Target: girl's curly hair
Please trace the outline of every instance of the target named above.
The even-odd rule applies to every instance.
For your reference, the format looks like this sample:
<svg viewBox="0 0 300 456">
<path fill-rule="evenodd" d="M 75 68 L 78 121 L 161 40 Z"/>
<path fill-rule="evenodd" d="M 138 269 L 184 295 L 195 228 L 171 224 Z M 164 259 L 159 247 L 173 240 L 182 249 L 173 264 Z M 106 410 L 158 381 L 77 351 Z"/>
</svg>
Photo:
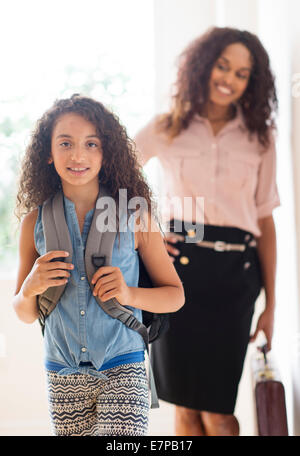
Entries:
<svg viewBox="0 0 300 456">
<path fill-rule="evenodd" d="M 227 27 L 223 28 L 214 27 L 192 42 L 179 56 L 178 74 L 170 112 L 159 117 L 158 122 L 158 129 L 165 132 L 171 140 L 181 133 L 180 132 L 188 127 L 195 113 L 201 113 L 209 95 L 209 80 L 213 66 L 225 48 L 234 43 L 241 43 L 250 51 L 253 62 L 253 66 L 247 88 L 238 102 L 241 108 L 249 134 L 256 133 L 259 141 L 266 148 L 269 144 L 269 127 L 275 127 L 274 115 L 278 108 L 278 103 L 273 75 L 270 68 L 269 56 L 257 36 L 249 32 Z"/>
<path fill-rule="evenodd" d="M 128 200 L 136 196 L 144 198 L 147 202 L 148 207 L 155 214 L 156 206 L 152 198 L 152 193 L 143 175 L 137 160 L 134 142 L 128 138 L 125 128 L 120 124 L 119 119 L 99 102 L 87 97 L 74 94 L 71 98 L 58 100 L 54 104 L 38 121 L 22 161 L 17 192 L 15 214 L 20 222 L 22 216 L 36 208 L 53 195 L 61 188 L 61 181 L 53 163 L 49 166 L 48 161 L 51 151 L 51 139 L 53 130 L 60 117 L 67 113 L 75 113 L 81 116 L 93 124 L 100 138 L 103 152 L 102 166 L 99 172 L 99 184 L 104 184 L 118 205 L 119 189 L 127 189 L 127 196 Z"/>
</svg>

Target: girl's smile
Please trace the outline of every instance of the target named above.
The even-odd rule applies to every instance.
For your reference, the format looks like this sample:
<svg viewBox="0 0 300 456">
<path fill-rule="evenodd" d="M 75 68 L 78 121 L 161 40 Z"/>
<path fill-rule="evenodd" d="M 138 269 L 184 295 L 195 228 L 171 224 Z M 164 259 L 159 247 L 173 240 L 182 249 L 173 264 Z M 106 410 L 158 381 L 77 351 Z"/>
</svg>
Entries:
<svg viewBox="0 0 300 456">
<path fill-rule="evenodd" d="M 89 169 L 90 168 L 67 168 L 70 172 L 72 174 L 77 176 L 81 176 L 85 174 Z"/>
</svg>

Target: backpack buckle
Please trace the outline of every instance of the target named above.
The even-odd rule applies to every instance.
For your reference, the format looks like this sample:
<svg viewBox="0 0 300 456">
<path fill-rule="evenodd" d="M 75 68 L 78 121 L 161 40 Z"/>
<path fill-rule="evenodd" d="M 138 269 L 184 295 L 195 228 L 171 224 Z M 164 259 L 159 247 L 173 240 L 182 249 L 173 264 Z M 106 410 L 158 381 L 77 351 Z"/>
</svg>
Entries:
<svg viewBox="0 0 300 456">
<path fill-rule="evenodd" d="M 106 257 L 104 256 L 100 256 L 96 254 L 92 254 L 92 262 L 93 266 L 97 267 L 98 268 L 105 265 L 105 261 Z"/>
<path fill-rule="evenodd" d="M 136 317 L 133 315 L 129 315 L 129 316 L 126 321 L 126 323 L 125 323 L 127 327 L 132 328 L 135 326 L 136 322 Z"/>
</svg>

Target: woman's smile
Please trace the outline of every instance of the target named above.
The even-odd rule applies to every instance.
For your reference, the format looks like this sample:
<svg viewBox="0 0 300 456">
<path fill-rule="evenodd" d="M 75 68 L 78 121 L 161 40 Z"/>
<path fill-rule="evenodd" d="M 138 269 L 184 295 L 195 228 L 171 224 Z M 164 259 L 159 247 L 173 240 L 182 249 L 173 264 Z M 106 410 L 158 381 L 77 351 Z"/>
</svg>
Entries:
<svg viewBox="0 0 300 456">
<path fill-rule="evenodd" d="M 233 95 L 234 91 L 225 85 L 219 83 L 215 83 L 215 86 L 219 94 L 226 96 L 230 96 Z"/>
</svg>

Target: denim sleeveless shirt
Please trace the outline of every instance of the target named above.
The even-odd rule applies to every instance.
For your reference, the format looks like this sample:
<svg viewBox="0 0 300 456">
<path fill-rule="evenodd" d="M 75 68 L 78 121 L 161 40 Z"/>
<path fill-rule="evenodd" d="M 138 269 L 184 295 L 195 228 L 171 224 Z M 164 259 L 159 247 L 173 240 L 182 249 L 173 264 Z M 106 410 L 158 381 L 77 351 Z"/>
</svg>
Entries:
<svg viewBox="0 0 300 456">
<path fill-rule="evenodd" d="M 70 276 L 63 293 L 55 308 L 46 319 L 44 338 L 45 367 L 57 371 L 60 375 L 65 375 L 78 372 L 87 373 L 104 378 L 100 371 L 121 364 L 140 361 L 144 360 L 144 343 L 141 336 L 136 332 L 128 328 L 121 322 L 112 318 L 103 311 L 92 294 L 85 271 L 84 256 L 86 242 L 94 211 L 94 208 L 86 214 L 82 233 L 81 235 L 74 203 L 64 195 L 64 206 L 66 221 L 70 234 L 73 250 L 72 262 L 74 266 L 73 270 L 69 270 Z M 120 243 L 117 235 L 114 244 L 112 256 L 112 266 L 119 267 L 128 286 L 138 287 L 139 271 L 138 255 L 134 248 L 134 233 L 131 226 L 127 226 L 127 232 L 120 232 Z M 37 251 L 41 255 L 46 254 L 45 243 L 42 225 L 42 204 L 38 208 L 38 215 L 34 230 L 34 238 Z M 142 313 L 140 309 L 130 307 L 136 317 L 141 321 Z"/>
</svg>

